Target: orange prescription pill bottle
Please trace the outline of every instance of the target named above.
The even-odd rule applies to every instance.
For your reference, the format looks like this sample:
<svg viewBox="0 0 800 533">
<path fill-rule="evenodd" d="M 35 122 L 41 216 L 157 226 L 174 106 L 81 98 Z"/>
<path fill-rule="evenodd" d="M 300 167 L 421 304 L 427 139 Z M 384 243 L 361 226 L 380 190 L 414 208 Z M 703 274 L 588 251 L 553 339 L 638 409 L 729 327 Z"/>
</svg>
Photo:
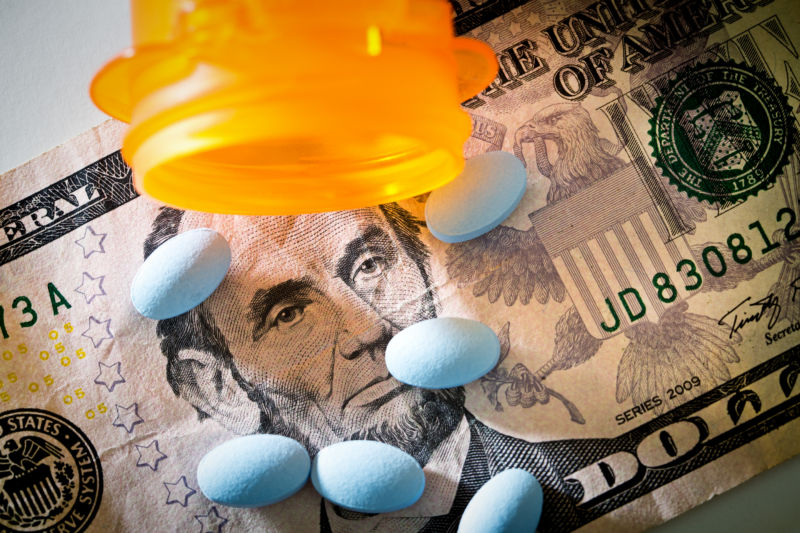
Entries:
<svg viewBox="0 0 800 533">
<path fill-rule="evenodd" d="M 497 74 L 496 58 L 489 47 L 478 41 L 453 36 L 450 6 L 445 0 L 350 0 L 346 2 L 269 0 L 132 0 L 133 46 L 102 67 L 89 89 L 96 105 L 111 116 L 130 123 L 121 152 L 133 169 L 136 190 L 168 205 L 195 210 L 239 214 L 294 214 L 355 208 L 398 200 L 427 192 L 452 180 L 463 168 L 462 145 L 470 134 L 471 122 L 458 103 L 482 90 Z"/>
</svg>

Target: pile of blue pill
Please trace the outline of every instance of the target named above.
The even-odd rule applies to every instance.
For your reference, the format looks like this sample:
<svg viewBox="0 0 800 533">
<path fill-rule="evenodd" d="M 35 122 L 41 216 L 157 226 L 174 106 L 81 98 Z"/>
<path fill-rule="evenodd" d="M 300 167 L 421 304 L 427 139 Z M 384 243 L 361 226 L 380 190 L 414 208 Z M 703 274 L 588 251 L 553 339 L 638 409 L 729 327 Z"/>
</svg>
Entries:
<svg viewBox="0 0 800 533">
<path fill-rule="evenodd" d="M 416 503 L 425 489 L 425 475 L 418 461 L 404 451 L 382 442 L 357 440 L 340 442 L 321 449 L 312 460 L 303 445 L 285 436 L 258 434 L 231 439 L 208 452 L 198 464 L 197 479 L 202 492 L 214 502 L 234 507 L 261 507 L 286 499 L 305 486 L 309 478 L 320 496 L 345 509 L 372 514 L 400 510 Z M 497 365 L 501 347 L 494 331 L 479 321 L 455 317 L 440 317 L 419 322 L 395 334 L 386 347 L 386 366 L 396 380 L 418 387 L 437 389 L 461 386 L 480 378 Z M 203 302 L 221 283 L 231 264 L 231 252 L 226 239 L 210 228 L 201 228 L 182 233 L 160 245 L 139 268 L 131 286 L 131 301 L 138 312 L 151 319 L 166 319 L 185 313 Z M 433 235 L 446 242 L 461 242 L 489 232 L 511 214 L 524 194 L 526 183 L 525 169 L 517 158 L 505 152 L 492 152 L 471 158 L 459 178 L 431 194 L 426 207 L 426 222 Z M 525 470 L 513 469 L 499 472 L 478 490 L 464 510 L 458 529 L 460 533 L 534 532 L 542 511 L 542 489 L 536 479 Z"/>
<path fill-rule="evenodd" d="M 200 489 L 211 501 L 234 507 L 258 507 L 278 502 L 292 495 L 305 485 L 310 475 L 313 486 L 325 499 L 345 509 L 372 514 L 396 511 L 414 504 L 422 495 L 425 485 L 424 472 L 415 459 L 400 449 L 380 442 L 359 440 L 336 443 L 320 450 L 312 462 L 301 444 L 289 438 L 275 435 L 250 435 L 225 442 L 205 455 L 198 466 L 197 477 Z M 531 474 L 521 469 L 510 469 L 498 473 L 479 489 L 468 504 L 459 523 L 458 533 L 509 533 L 534 531 L 541 515 L 543 498 L 541 486 Z"/>
</svg>

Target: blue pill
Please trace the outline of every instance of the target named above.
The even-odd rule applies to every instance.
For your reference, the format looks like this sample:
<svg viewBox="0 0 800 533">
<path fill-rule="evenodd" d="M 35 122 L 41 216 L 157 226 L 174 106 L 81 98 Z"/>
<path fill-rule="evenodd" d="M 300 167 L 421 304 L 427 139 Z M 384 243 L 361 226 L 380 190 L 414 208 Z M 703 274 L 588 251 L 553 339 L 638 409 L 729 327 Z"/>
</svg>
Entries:
<svg viewBox="0 0 800 533">
<path fill-rule="evenodd" d="M 495 367 L 499 359 L 500 351 L 500 344 L 497 336 L 492 329 L 481 322 L 469 319 L 452 317 L 440 317 L 416 323 L 401 331 L 392 338 L 386 348 L 385 359 L 388 370 L 397 380 L 415 386 L 432 389 L 447 388 L 463 385 L 481 377 Z"/>
<path fill-rule="evenodd" d="M 225 505 L 236 507 L 258 507 L 271 504 L 282 500 L 297 492 L 308 480 L 311 462 L 308 454 L 302 445 L 293 439 L 277 435 L 259 434 L 236 438 L 223 443 L 206 454 L 201 460 L 197 469 L 197 479 L 200 489 L 210 500 Z"/>
<path fill-rule="evenodd" d="M 466 161 L 463 172 L 448 184 L 431 192 L 425 207 L 425 213 L 427 226 L 431 233 L 440 240 L 449 243 L 462 242 L 479 236 L 493 229 L 506 219 L 514 210 L 524 195 L 526 188 L 526 173 L 525 168 L 518 158 L 506 152 L 494 151 L 476 156 Z"/>
<path fill-rule="evenodd" d="M 542 488 L 534 476 L 522 469 L 510 469 L 497 474 L 481 487 L 467 505 L 459 524 L 458 533 L 534 533 L 541 516 L 543 501 Z"/>
<path fill-rule="evenodd" d="M 337 443 L 322 449 L 314 459 L 311 471 L 311 482 L 320 495 L 335 504 L 347 509 L 365 513 L 379 513 L 395 511 L 409 506 L 416 502 L 422 494 L 425 484 L 425 476 L 419 463 L 410 455 L 396 447 L 376 441 L 356 440 Z"/>
<path fill-rule="evenodd" d="M 131 300 L 137 311 L 148 318 L 157 319 L 166 319 L 185 313 L 201 303 L 212 294 L 222 281 L 231 263 L 231 252 L 227 241 L 213 229 L 201 228 L 182 233 L 170 239 L 154 250 L 137 271 L 131 286 Z"/>
</svg>

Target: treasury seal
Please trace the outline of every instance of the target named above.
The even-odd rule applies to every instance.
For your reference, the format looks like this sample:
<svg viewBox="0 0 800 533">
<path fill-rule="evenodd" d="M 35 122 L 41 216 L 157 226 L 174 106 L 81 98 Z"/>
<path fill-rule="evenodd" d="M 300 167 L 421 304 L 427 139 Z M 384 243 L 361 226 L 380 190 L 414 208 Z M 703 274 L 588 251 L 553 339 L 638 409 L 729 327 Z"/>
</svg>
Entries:
<svg viewBox="0 0 800 533">
<path fill-rule="evenodd" d="M 95 448 L 83 432 L 68 420 L 47 411 L 35 409 L 18 409 L 0 413 L 0 531 L 23 532 L 80 532 L 85 530 L 95 517 L 102 497 L 103 483 L 101 465 Z"/>
<path fill-rule="evenodd" d="M 766 74 L 747 66 L 731 62 L 701 63 L 680 72 L 661 97 L 657 98 L 651 121 L 650 142 L 657 165 L 672 184 L 688 194 L 711 204 L 740 201 L 772 184 L 788 160 L 794 140 L 794 122 L 788 103 L 777 83 Z"/>
</svg>

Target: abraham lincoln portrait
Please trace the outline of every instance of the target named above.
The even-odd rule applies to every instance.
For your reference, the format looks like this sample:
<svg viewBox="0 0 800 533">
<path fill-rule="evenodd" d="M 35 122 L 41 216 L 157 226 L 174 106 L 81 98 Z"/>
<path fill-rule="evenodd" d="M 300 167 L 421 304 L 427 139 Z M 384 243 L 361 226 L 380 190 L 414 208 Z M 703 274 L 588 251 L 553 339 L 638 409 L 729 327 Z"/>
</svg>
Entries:
<svg viewBox="0 0 800 533">
<path fill-rule="evenodd" d="M 562 480 L 549 466 L 548 452 L 533 444 L 493 431 L 464 409 L 464 388 L 426 390 L 402 384 L 389 375 L 383 358 L 388 341 L 399 331 L 416 322 L 437 316 L 437 297 L 431 279 L 429 251 L 419 237 L 425 226 L 397 203 L 358 210 L 287 217 L 252 217 L 205 215 L 162 207 L 144 244 L 145 256 L 175 234 L 197 227 L 212 227 L 229 240 L 233 257 L 230 270 L 218 289 L 201 305 L 180 316 L 159 321 L 157 330 L 167 362 L 167 378 L 174 392 L 195 407 L 201 419 L 211 417 L 238 434 L 262 432 L 286 435 L 300 441 L 312 455 L 324 446 L 343 440 L 372 439 L 395 445 L 413 456 L 425 468 L 427 484 L 419 505 L 387 515 L 367 516 L 320 502 L 320 530 L 451 531 L 470 498 L 485 481 L 503 469 L 518 467 L 534 472 L 551 502 L 566 499 Z"/>
</svg>

